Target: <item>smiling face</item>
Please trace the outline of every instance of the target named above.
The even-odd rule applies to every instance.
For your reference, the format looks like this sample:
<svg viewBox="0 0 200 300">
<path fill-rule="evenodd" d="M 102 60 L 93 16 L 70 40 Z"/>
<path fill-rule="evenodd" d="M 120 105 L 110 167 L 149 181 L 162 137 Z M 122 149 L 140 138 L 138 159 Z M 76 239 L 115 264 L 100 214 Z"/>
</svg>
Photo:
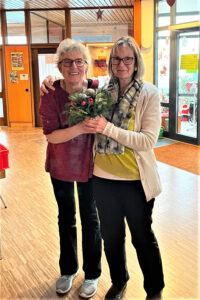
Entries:
<svg viewBox="0 0 200 300">
<path fill-rule="evenodd" d="M 80 51 L 76 50 L 75 50 L 65 53 L 61 58 L 61 62 L 59 65 L 59 69 L 63 76 L 67 85 L 73 85 L 82 84 L 86 70 L 87 70 L 87 64 L 85 63 L 81 66 L 77 66 L 75 62 L 73 60 L 73 62 L 70 66 L 66 66 L 63 60 L 67 60 L 65 59 L 71 60 L 84 59 L 83 56 L 83 55 Z"/>
<path fill-rule="evenodd" d="M 131 82 L 134 71 L 135 64 L 134 63 L 134 59 L 133 59 L 132 63 L 128 65 L 125 65 L 122 59 L 118 65 L 113 65 L 112 63 L 112 70 L 114 74 L 115 77 L 119 78 L 119 80 L 125 80 Z M 127 45 L 121 45 L 117 47 L 114 55 L 112 56 L 116 57 L 121 58 L 129 57 L 133 57 L 134 58 L 134 54 L 132 49 Z"/>
</svg>

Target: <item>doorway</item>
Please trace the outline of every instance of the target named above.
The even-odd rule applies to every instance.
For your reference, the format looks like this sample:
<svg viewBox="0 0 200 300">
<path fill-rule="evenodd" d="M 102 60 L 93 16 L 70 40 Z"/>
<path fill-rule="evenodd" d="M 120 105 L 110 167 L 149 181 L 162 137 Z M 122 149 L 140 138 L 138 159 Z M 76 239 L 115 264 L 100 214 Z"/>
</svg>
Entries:
<svg viewBox="0 0 200 300">
<path fill-rule="evenodd" d="M 32 62 L 33 80 L 34 98 L 35 120 L 35 125 L 36 127 L 40 127 L 42 126 L 40 118 L 38 108 L 39 110 L 40 96 L 40 87 L 43 80 L 49 75 L 53 75 L 61 77 L 61 75 L 56 65 L 56 51 L 57 47 L 53 48 L 40 49 L 32 49 Z"/>
<path fill-rule="evenodd" d="M 180 132 L 176 133 L 190 137 L 197 138 L 197 111 L 198 79 L 198 72 L 199 50 L 199 31 L 190 31 L 186 32 L 178 33 L 177 38 L 177 51 L 178 56 L 177 71 L 177 99 L 176 99 L 178 107 L 177 112 L 177 118 L 180 117 Z"/>
<path fill-rule="evenodd" d="M 182 141 L 199 145 L 200 143 L 199 117 L 200 113 L 200 102 L 199 83 L 200 79 L 199 72 L 200 40 L 200 31 L 196 28 L 190 28 L 182 30 L 178 30 L 171 33 L 171 47 L 170 54 L 171 52 L 170 63 L 171 66 L 170 71 L 170 80 L 169 103 L 169 132 L 166 134 L 171 138 Z"/>
</svg>

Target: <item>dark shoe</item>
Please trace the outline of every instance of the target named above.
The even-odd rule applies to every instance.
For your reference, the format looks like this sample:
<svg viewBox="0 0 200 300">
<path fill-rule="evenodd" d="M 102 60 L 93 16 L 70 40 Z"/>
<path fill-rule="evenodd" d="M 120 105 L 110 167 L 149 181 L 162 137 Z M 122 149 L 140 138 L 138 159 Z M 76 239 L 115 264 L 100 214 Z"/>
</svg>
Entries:
<svg viewBox="0 0 200 300">
<path fill-rule="evenodd" d="M 158 293 L 153 295 L 147 295 L 146 300 L 154 299 L 155 300 L 161 300 L 162 298 L 162 291 Z"/>
<path fill-rule="evenodd" d="M 119 287 L 112 285 L 110 289 L 108 291 L 104 299 L 107 300 L 118 300 L 122 299 L 123 294 L 125 289 L 127 285 L 127 284 L 122 285 L 124 286 Z"/>
</svg>

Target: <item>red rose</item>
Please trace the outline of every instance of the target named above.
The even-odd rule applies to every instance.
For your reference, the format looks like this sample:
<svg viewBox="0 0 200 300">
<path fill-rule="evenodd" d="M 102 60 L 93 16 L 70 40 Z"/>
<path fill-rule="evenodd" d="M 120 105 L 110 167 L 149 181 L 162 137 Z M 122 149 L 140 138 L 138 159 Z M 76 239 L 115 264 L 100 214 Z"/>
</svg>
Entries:
<svg viewBox="0 0 200 300">
<path fill-rule="evenodd" d="M 89 98 L 88 101 L 88 103 L 93 103 L 93 99 L 91 98 Z"/>
<path fill-rule="evenodd" d="M 74 106 L 74 102 L 72 101 L 70 101 L 70 105 Z"/>
<path fill-rule="evenodd" d="M 86 102 L 84 101 L 82 101 L 81 106 L 85 106 L 86 104 Z"/>
</svg>

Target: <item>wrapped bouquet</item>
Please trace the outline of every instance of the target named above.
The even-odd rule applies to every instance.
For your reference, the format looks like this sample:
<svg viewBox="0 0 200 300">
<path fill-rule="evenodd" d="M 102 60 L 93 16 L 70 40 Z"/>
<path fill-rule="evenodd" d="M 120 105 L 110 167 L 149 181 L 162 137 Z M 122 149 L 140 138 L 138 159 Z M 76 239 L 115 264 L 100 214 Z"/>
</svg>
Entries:
<svg viewBox="0 0 200 300">
<path fill-rule="evenodd" d="M 100 115 L 105 116 L 106 118 L 106 113 L 107 113 L 112 109 L 113 105 L 113 100 L 108 93 L 105 88 L 99 88 L 95 90 L 91 89 L 87 89 L 84 93 L 76 93 L 72 95 L 69 97 L 70 101 L 69 102 L 65 104 L 65 109 L 62 113 L 67 115 L 67 117 L 66 124 L 69 125 L 77 123 L 82 121 L 87 117 L 94 118 Z"/>
</svg>

